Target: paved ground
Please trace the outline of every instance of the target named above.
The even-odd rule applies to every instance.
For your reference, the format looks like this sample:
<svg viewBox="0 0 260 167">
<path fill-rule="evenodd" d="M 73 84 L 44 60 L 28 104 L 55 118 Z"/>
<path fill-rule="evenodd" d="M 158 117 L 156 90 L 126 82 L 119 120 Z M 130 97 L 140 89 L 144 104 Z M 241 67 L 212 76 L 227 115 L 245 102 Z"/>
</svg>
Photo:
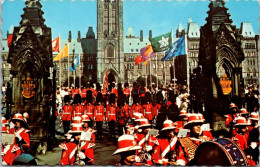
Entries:
<svg viewBox="0 0 260 167">
<path fill-rule="evenodd" d="M 103 131 L 103 136 L 104 136 L 102 141 L 98 140 L 96 140 L 96 144 L 94 147 L 95 160 L 94 165 L 114 165 L 119 162 L 121 156 L 117 155 L 112 155 L 113 153 L 116 149 L 117 139 L 110 139 L 108 130 L 104 124 L 103 126 L 104 130 Z M 35 156 L 38 165 L 47 165 L 51 166 L 58 165 L 60 160 L 61 154 L 61 148 L 57 146 L 53 148 L 53 151 L 47 151 L 45 155 L 41 154 L 37 154 L 36 157 Z M 59 133 L 57 133 L 56 138 L 57 138 L 59 143 L 63 143 L 61 142 L 65 139 L 64 137 L 61 133 L 63 133 L 63 129 L 60 125 L 60 121 L 58 119 L 56 122 L 56 129 Z"/>
</svg>

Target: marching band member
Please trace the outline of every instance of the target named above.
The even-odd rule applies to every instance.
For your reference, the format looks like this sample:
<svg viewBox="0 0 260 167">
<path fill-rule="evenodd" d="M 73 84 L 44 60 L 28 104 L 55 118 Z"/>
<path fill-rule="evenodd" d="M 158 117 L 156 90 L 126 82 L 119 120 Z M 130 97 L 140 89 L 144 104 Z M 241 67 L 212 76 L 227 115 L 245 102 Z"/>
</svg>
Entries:
<svg viewBox="0 0 260 167">
<path fill-rule="evenodd" d="M 202 125 L 204 121 L 200 115 L 198 114 L 190 114 L 188 120 L 188 122 L 184 125 L 184 129 L 189 129 L 190 131 L 189 136 L 184 138 L 180 138 L 179 140 L 183 150 L 185 159 L 185 165 L 189 162 L 194 158 L 195 152 L 199 145 L 203 142 L 209 140 L 209 138 L 202 136 L 201 129 L 201 125 Z M 180 151 L 179 154 L 182 154 Z"/>
<path fill-rule="evenodd" d="M 238 113 L 238 107 L 233 103 L 231 103 L 230 106 L 229 111 L 230 109 L 230 113 L 226 115 L 225 114 L 226 119 L 225 126 L 228 128 L 230 128 L 230 131 L 229 131 L 232 135 L 232 136 L 236 134 L 236 131 L 234 127 L 234 119 L 237 117 Z"/>
<path fill-rule="evenodd" d="M 14 131 L 15 137 L 15 143 L 6 149 L 9 149 L 5 151 L 6 153 L 3 158 L 3 160 L 2 164 L 5 165 L 12 165 L 13 162 L 15 158 L 19 156 L 19 155 L 30 147 L 30 143 L 29 130 L 27 130 L 24 128 L 25 124 L 23 116 L 19 113 L 18 113 L 13 116 L 12 121 L 15 125 L 15 133 Z"/>
<path fill-rule="evenodd" d="M 158 139 L 159 145 L 156 145 L 154 149 L 153 156 L 152 155 L 154 164 L 165 165 L 185 165 L 185 161 L 184 154 L 177 137 L 174 135 L 174 131 L 176 128 L 174 124 L 171 120 L 165 120 L 163 124 L 163 128 L 161 131 L 161 137 L 162 138 Z"/>
<path fill-rule="evenodd" d="M 65 105 L 62 108 L 62 110 L 60 116 L 62 123 L 63 123 L 64 131 L 65 135 L 69 130 L 70 126 L 70 122 L 72 117 L 73 108 L 72 107 L 69 103 L 70 103 L 70 97 L 69 95 L 65 95 L 64 98 Z"/>
<path fill-rule="evenodd" d="M 256 112 L 252 112 L 250 117 L 249 118 L 251 121 L 251 126 L 248 127 L 248 128 L 250 127 L 249 136 L 248 134 L 248 139 L 247 144 L 248 142 L 248 148 L 244 150 L 247 155 L 249 162 L 251 162 L 251 166 L 253 166 L 259 163 L 259 129 L 258 120 L 259 122 L 259 114 Z"/>
<path fill-rule="evenodd" d="M 83 87 L 81 91 L 81 96 L 83 100 L 84 102 L 87 97 L 87 88 L 85 87 Z"/>
<path fill-rule="evenodd" d="M 60 163 L 60 165 L 64 166 L 67 165 L 74 165 L 77 157 L 77 159 L 79 159 L 79 154 L 76 158 L 76 155 L 77 155 L 79 150 L 78 147 L 80 137 L 81 133 L 83 130 L 82 124 L 75 123 L 74 125 L 73 123 L 72 129 L 67 133 L 72 136 L 72 140 L 70 142 L 59 145 L 62 149 L 62 153 Z M 78 161 L 80 160 L 77 160 Z M 79 165 L 79 162 L 78 163 Z"/>
<path fill-rule="evenodd" d="M 138 131 L 136 134 L 134 134 L 135 139 L 138 144 L 138 145 L 142 147 L 142 150 L 138 153 L 140 160 L 138 161 L 143 162 L 144 162 L 150 165 L 152 165 L 152 161 L 151 157 L 152 151 L 154 146 L 159 144 L 157 139 L 156 136 L 151 135 L 151 137 L 148 133 L 148 131 L 151 127 L 151 125 L 147 119 L 144 118 L 139 120 Z M 145 159 L 146 152 L 149 156 L 150 157 L 146 157 Z"/>
<path fill-rule="evenodd" d="M 186 122 L 188 118 L 189 117 L 186 117 L 188 114 L 186 110 L 181 110 L 180 113 L 178 121 L 174 122 L 176 123 L 176 127 L 175 132 L 178 133 L 179 131 L 179 129 L 183 129 L 184 125 Z"/>
<path fill-rule="evenodd" d="M 83 130 L 84 132 L 88 132 L 91 133 L 91 137 L 90 141 L 83 141 L 81 149 L 82 150 L 86 151 L 84 152 L 86 157 L 88 157 L 88 159 L 90 160 L 86 161 L 86 165 L 93 165 L 94 161 L 94 152 L 93 148 L 95 145 L 95 130 L 94 130 L 88 126 L 88 124 L 90 121 L 89 117 L 88 115 L 84 115 L 82 116 L 83 126 Z"/>
<path fill-rule="evenodd" d="M 238 116 L 235 120 L 235 127 L 237 128 L 237 132 L 234 136 L 233 134 L 232 140 L 233 140 L 239 145 L 242 150 L 245 150 L 247 147 L 248 146 L 247 143 L 248 136 L 246 134 L 248 124 L 249 125 L 250 125 L 244 117 L 242 117 Z"/>
<path fill-rule="evenodd" d="M 104 111 L 104 106 L 102 104 L 103 98 L 101 93 L 98 93 L 97 96 L 96 100 L 96 104 L 94 114 L 94 120 L 96 121 L 97 135 L 97 139 L 101 139 L 102 141 L 102 135 L 103 131 L 102 129 L 104 117 L 105 116 Z"/>
<path fill-rule="evenodd" d="M 141 149 L 141 146 L 137 145 L 136 141 L 135 141 L 133 136 L 131 135 L 123 135 L 119 137 L 117 145 L 117 150 L 112 154 L 115 155 L 120 154 L 121 156 L 120 162 L 117 164 L 115 164 L 119 166 L 130 165 L 137 165 L 139 166 L 144 164 L 140 164 L 136 163 L 136 152 Z"/>
<path fill-rule="evenodd" d="M 117 108 L 115 104 L 116 95 L 113 93 L 111 93 L 109 97 L 109 105 L 107 106 L 106 115 L 106 121 L 108 122 L 109 130 L 111 138 L 115 138 L 115 127 L 117 119 Z"/>
</svg>

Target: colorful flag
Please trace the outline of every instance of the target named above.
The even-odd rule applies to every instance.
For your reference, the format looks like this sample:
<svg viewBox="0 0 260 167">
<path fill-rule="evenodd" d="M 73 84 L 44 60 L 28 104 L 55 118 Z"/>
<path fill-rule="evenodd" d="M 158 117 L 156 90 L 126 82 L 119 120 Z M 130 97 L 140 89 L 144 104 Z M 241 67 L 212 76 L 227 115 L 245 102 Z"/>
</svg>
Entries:
<svg viewBox="0 0 260 167">
<path fill-rule="evenodd" d="M 169 59 L 173 57 L 175 57 L 181 55 L 185 55 L 186 53 L 185 40 L 185 36 L 182 37 L 172 44 L 170 48 L 168 48 L 170 49 L 166 51 L 165 55 L 166 56 L 161 59 L 163 61 L 164 61 Z"/>
<path fill-rule="evenodd" d="M 60 45 L 60 37 L 59 36 L 53 40 L 52 43 L 52 52 L 57 52 L 61 49 L 59 47 Z"/>
<path fill-rule="evenodd" d="M 68 51 L 69 53 L 69 42 L 62 50 L 53 60 L 54 61 L 58 61 L 63 58 L 66 57 L 70 56 L 69 55 Z"/>
<path fill-rule="evenodd" d="M 7 43 L 8 47 L 9 47 L 12 41 L 13 35 L 14 34 L 9 34 L 7 38 Z"/>
<path fill-rule="evenodd" d="M 172 43 L 172 36 L 171 32 L 167 33 L 153 38 L 151 39 L 152 47 L 154 52 L 159 52 L 164 51 L 168 49 Z"/>
<path fill-rule="evenodd" d="M 137 65 L 142 62 L 144 62 L 142 55 L 141 54 L 137 57 L 136 57 L 134 61 L 135 61 L 135 65 Z"/>
<path fill-rule="evenodd" d="M 80 54 L 78 54 L 78 55 L 74 60 L 72 64 L 69 69 L 69 71 L 73 71 L 76 70 L 77 66 L 79 65 L 80 59 Z"/>
<path fill-rule="evenodd" d="M 108 68 L 106 71 L 105 80 L 103 85 L 103 89 L 106 89 L 108 85 Z"/>
<path fill-rule="evenodd" d="M 151 56 L 155 55 L 154 51 L 153 53 L 153 49 L 150 43 L 149 45 L 148 45 L 140 50 L 143 60 L 145 61 L 149 59 L 150 59 Z"/>
</svg>

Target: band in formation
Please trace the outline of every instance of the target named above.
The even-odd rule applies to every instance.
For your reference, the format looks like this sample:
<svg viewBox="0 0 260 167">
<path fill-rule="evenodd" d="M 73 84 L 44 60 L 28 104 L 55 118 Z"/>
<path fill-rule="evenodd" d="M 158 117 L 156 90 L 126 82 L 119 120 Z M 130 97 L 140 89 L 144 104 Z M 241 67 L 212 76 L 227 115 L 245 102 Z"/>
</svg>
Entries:
<svg viewBox="0 0 260 167">
<path fill-rule="evenodd" d="M 62 149 L 60 165 L 90 165 L 94 164 L 94 149 L 96 140 L 102 140 L 103 134 L 104 123 L 108 125 L 111 139 L 115 139 L 117 134 L 119 134 L 117 148 L 113 154 L 121 154 L 121 160 L 116 165 L 191 165 L 198 164 L 201 160 L 204 150 L 208 152 L 212 145 L 223 149 L 231 155 L 233 160 L 231 165 L 254 165 L 258 164 L 259 148 L 259 141 L 258 120 L 259 122 L 258 107 L 260 105 L 255 103 L 258 97 L 257 93 L 253 94 L 252 90 L 246 93 L 247 108 L 243 108 L 239 109 L 234 102 L 230 104 L 229 112 L 226 116 L 225 126 L 230 129 L 230 138 L 222 134 L 213 134 L 209 123 L 204 118 L 203 113 L 196 111 L 190 109 L 189 96 L 185 86 L 178 89 L 170 86 L 166 89 L 159 88 L 155 93 L 155 89 L 148 89 L 135 83 L 131 89 L 126 82 L 123 89 L 120 82 L 115 89 L 115 84 L 112 83 L 108 90 L 102 88 L 98 83 L 96 86 L 90 85 L 86 88 L 69 90 L 65 88 L 57 90 L 57 107 L 56 116 L 62 120 L 66 141 L 59 145 Z M 30 145 L 29 132 L 27 120 L 30 116 L 26 113 L 17 113 L 12 118 L 9 114 L 2 118 L 2 133 L 16 134 L 14 144 L 6 145 L 2 145 L 2 163 L 5 165 L 12 165 L 14 159 L 23 152 L 25 152 Z M 213 155 L 218 151 L 215 149 Z"/>
</svg>

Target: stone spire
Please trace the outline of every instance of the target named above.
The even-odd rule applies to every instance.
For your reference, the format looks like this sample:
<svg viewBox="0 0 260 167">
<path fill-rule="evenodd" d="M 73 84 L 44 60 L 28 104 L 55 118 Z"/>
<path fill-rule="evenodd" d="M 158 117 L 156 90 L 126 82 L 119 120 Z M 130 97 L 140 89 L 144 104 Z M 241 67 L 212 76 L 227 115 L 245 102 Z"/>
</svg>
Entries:
<svg viewBox="0 0 260 167">
<path fill-rule="evenodd" d="M 210 8 L 208 12 L 208 17 L 206 18 L 207 24 L 209 24 L 213 26 L 218 26 L 223 22 L 231 24 L 233 22 L 231 18 L 230 20 L 230 15 L 227 11 L 229 10 L 225 7 L 225 3 L 224 0 L 211 0 L 211 4 L 210 2 L 209 7 Z"/>
<path fill-rule="evenodd" d="M 95 39 L 95 34 L 93 30 L 93 27 L 89 27 L 88 30 L 87 35 L 86 33 L 86 38 L 89 39 Z"/>
<path fill-rule="evenodd" d="M 43 17 L 44 12 L 42 10 L 42 5 L 40 4 L 40 0 L 28 0 L 25 2 L 26 6 L 23 10 L 24 10 L 24 14 L 21 15 L 22 19 L 20 22 L 20 27 L 27 26 L 27 24 L 30 24 L 33 28 L 36 34 L 37 33 L 41 33 L 41 29 L 45 27 L 46 27 L 44 23 L 45 19 Z"/>
</svg>

